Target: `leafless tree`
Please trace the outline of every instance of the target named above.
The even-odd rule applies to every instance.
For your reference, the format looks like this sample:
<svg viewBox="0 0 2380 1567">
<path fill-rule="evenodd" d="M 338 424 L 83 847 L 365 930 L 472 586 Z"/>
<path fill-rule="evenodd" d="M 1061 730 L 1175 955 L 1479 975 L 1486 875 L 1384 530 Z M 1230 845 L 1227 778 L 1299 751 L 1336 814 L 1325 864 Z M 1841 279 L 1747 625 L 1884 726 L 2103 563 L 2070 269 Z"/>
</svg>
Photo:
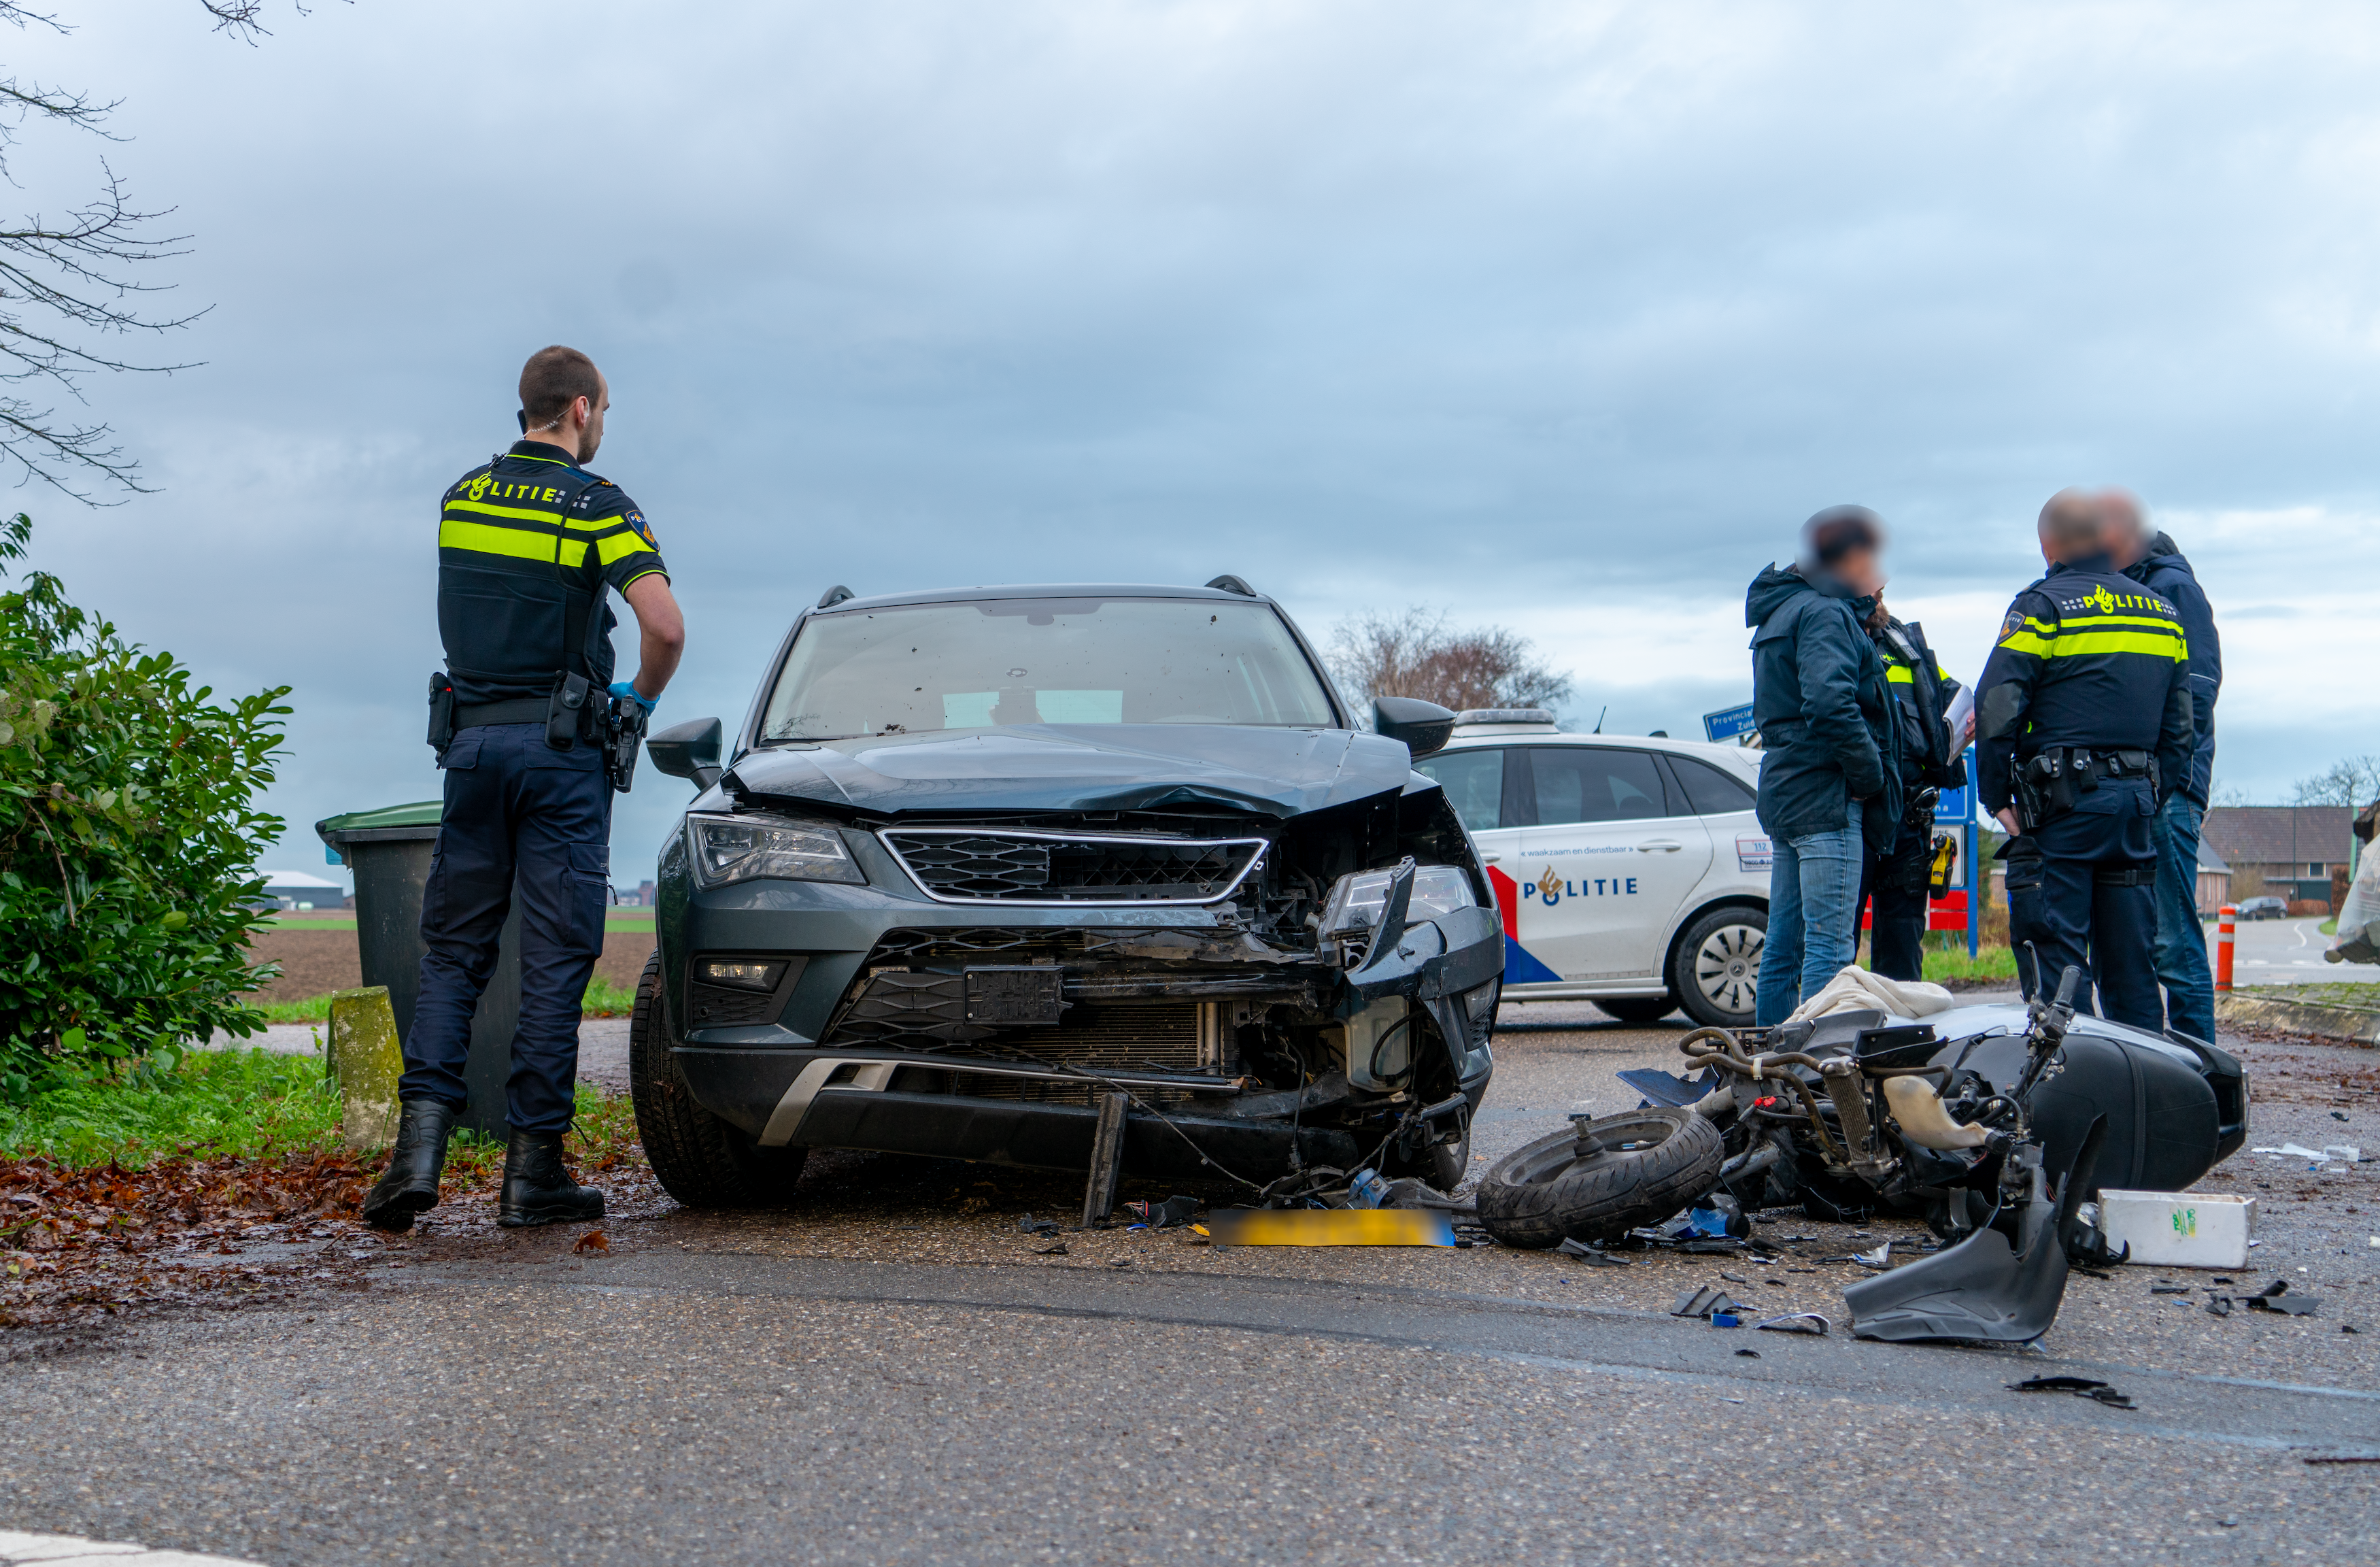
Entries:
<svg viewBox="0 0 2380 1567">
<path fill-rule="evenodd" d="M 171 211 L 143 211 L 129 202 L 122 181 L 103 160 L 100 193 L 55 219 L 34 213 L 0 230 L 0 462 L 87 503 L 105 487 L 141 492 L 137 462 L 126 456 L 107 426 L 72 414 L 61 418 L 53 399 L 62 395 L 82 404 L 81 381 L 99 370 L 167 373 L 188 366 L 152 362 L 109 347 L 111 339 L 173 331 L 202 314 L 152 314 L 143 297 L 164 289 L 134 279 L 134 270 L 179 254 L 187 237 L 159 233 L 155 225 Z M 9 75 L 0 75 L 0 178 L 10 176 L 9 160 L 27 124 L 66 126 L 113 141 L 104 123 L 118 103 Z M 263 33 L 264 0 L 199 0 L 217 29 L 251 43 Z M 23 30 L 37 27 L 62 34 L 72 30 L 58 16 L 13 0 L 0 0 L 0 20 Z"/>
<path fill-rule="evenodd" d="M 2358 808 L 2380 800 L 2380 757 L 2369 754 L 2343 759 L 2323 772 L 2300 779 L 2293 786 L 2291 803 L 2298 805 L 2332 805 Z"/>
<path fill-rule="evenodd" d="M 1451 629 L 1446 613 L 1415 605 L 1395 615 L 1375 611 L 1341 622 L 1334 629 L 1329 658 L 1334 674 L 1364 702 L 1383 695 L 1419 698 L 1456 710 L 1498 707 L 1548 707 L 1571 694 L 1572 679 L 1534 659 L 1530 641 L 1503 627 Z"/>
</svg>

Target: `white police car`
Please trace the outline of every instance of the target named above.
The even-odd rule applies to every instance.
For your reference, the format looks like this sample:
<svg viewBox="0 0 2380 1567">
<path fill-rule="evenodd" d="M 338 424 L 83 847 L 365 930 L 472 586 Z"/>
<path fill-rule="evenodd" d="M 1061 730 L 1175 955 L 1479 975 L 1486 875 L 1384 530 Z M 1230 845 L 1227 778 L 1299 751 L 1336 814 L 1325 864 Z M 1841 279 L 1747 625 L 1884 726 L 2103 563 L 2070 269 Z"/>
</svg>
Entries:
<svg viewBox="0 0 2380 1567">
<path fill-rule="evenodd" d="M 1751 1026 L 1767 917 L 1770 845 L 1755 815 L 1759 752 L 1738 747 L 1651 737 L 1559 734 L 1549 711 L 1520 709 L 1465 711 L 1444 749 L 1416 760 L 1415 769 L 1439 782 L 1476 842 L 1496 892 L 1507 941 L 1504 1001 L 1585 999 L 1624 1022 L 1650 1022 L 1681 1006 L 1698 1022 L 1721 1026 Z"/>
</svg>

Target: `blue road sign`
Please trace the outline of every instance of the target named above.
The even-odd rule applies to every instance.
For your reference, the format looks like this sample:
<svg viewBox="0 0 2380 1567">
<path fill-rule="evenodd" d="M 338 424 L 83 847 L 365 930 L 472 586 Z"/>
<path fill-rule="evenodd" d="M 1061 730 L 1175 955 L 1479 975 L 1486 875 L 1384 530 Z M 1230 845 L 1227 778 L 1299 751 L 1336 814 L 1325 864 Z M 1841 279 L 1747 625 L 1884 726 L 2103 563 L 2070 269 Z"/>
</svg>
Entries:
<svg viewBox="0 0 2380 1567">
<path fill-rule="evenodd" d="M 1740 706 L 1707 713 L 1703 717 L 1707 741 L 1717 743 L 1737 738 L 1751 732 L 1756 727 L 1753 719 L 1753 705 L 1748 702 Z"/>
</svg>

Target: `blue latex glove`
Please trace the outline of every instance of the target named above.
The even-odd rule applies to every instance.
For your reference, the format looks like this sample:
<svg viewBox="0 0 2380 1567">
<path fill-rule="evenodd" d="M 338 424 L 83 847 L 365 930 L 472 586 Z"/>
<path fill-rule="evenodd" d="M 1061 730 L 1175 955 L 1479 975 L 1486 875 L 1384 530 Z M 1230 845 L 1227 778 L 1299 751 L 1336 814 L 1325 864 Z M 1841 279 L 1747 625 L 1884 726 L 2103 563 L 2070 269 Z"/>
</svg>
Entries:
<svg viewBox="0 0 2380 1567">
<path fill-rule="evenodd" d="M 632 682 L 624 680 L 612 684 L 608 688 L 608 694 L 614 698 L 624 698 L 635 700 L 641 707 L 648 717 L 656 710 L 658 698 L 648 699 L 635 688 Z"/>
</svg>

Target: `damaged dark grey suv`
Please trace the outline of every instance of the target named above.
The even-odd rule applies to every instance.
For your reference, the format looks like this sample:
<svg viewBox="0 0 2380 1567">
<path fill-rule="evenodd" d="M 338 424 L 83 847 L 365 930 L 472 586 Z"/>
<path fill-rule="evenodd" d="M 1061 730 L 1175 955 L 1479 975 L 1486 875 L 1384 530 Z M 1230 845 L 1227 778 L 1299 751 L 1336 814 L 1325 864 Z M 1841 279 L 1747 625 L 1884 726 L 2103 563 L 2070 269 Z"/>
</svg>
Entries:
<svg viewBox="0 0 2380 1567">
<path fill-rule="evenodd" d="M 763 1205 L 783 1200 L 811 1148 L 860 1148 L 1062 1169 L 1088 1168 L 1100 1095 L 1126 1093 L 1125 1172 L 1274 1184 L 1300 1167 L 1377 1168 L 1451 1189 L 1464 1173 L 1470 1119 L 1485 1089 L 1506 941 L 1476 851 L 1439 787 L 1410 763 L 1445 742 L 1453 715 L 1426 703 L 1384 701 L 1363 734 L 1299 631 L 1273 602 L 1225 577 L 1204 588 L 1064 586 L 963 589 L 858 599 L 837 588 L 797 619 L 771 662 L 727 761 L 718 720 L 678 725 L 648 742 L 655 765 L 702 788 L 660 859 L 658 949 L 639 989 L 632 1038 L 633 1094 L 643 1143 L 664 1187 L 689 1206 Z"/>
</svg>

